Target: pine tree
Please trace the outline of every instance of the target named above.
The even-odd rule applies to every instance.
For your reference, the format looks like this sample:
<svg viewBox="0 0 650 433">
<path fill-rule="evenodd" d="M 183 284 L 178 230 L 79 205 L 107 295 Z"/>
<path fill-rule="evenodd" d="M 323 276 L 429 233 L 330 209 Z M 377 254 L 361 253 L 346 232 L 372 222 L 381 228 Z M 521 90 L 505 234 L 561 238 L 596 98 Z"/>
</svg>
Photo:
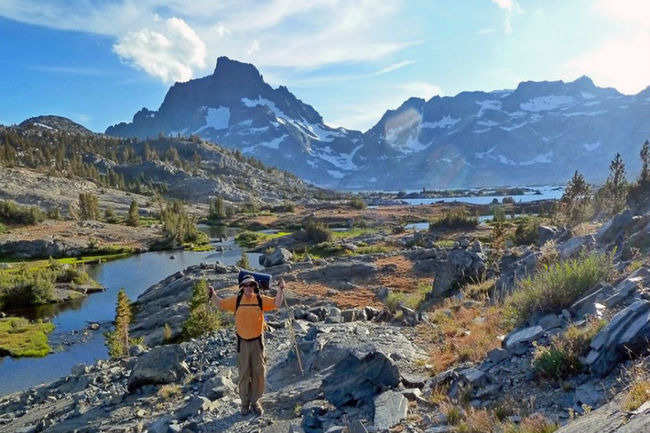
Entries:
<svg viewBox="0 0 650 433">
<path fill-rule="evenodd" d="M 188 317 L 183 326 L 183 337 L 187 339 L 191 338 L 195 338 L 205 333 L 218 329 L 221 325 L 221 319 L 219 314 L 210 308 L 208 304 L 209 300 L 208 289 L 206 280 L 202 279 L 194 282 L 192 298 L 190 302 L 190 312 Z"/>
<path fill-rule="evenodd" d="M 224 201 L 221 197 L 218 197 L 210 204 L 209 219 L 218 220 L 222 219 L 226 217 L 226 211 Z"/>
<path fill-rule="evenodd" d="M 90 193 L 79 193 L 78 206 L 79 204 L 79 218 L 82 220 L 97 220 L 99 216 L 98 199 L 94 194 Z"/>
<path fill-rule="evenodd" d="M 245 269 L 249 269 L 250 268 L 250 264 L 248 258 L 248 257 L 245 252 L 242 252 L 241 258 L 240 258 L 236 264 L 239 268 Z"/>
<path fill-rule="evenodd" d="M 615 158 L 610 163 L 609 169 L 610 173 L 603 187 L 597 192 L 596 201 L 597 211 L 604 211 L 609 214 L 616 214 L 625 208 L 628 191 L 628 184 L 625 175 L 625 166 L 620 153 L 617 153 Z"/>
<path fill-rule="evenodd" d="M 591 199 L 590 188 L 583 175 L 576 170 L 573 176 L 569 181 L 565 189 L 564 194 L 561 199 L 561 212 L 563 216 L 570 225 L 574 225 L 582 221 L 585 217 L 586 211 Z"/>
<path fill-rule="evenodd" d="M 133 199 L 130 205 L 128 214 L 126 222 L 127 225 L 135 227 L 139 226 L 139 212 L 137 202 Z"/>
<path fill-rule="evenodd" d="M 132 318 L 131 303 L 124 289 L 121 289 L 118 294 L 116 307 L 115 326 L 114 330 L 106 333 L 106 341 L 109 351 L 110 356 L 114 358 L 120 358 L 128 355 L 130 343 L 129 340 L 128 329 Z"/>
<path fill-rule="evenodd" d="M 639 180 L 639 184 L 646 184 L 650 182 L 650 173 L 649 169 L 650 155 L 650 143 L 647 139 L 643 145 L 640 154 L 642 161 L 642 169 Z"/>
</svg>

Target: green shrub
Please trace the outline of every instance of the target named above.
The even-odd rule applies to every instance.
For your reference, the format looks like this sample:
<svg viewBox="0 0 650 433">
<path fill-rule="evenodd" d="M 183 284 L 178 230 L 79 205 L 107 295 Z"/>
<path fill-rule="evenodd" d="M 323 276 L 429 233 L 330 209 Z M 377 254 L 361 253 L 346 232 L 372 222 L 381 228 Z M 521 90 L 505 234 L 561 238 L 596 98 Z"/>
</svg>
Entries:
<svg viewBox="0 0 650 433">
<path fill-rule="evenodd" d="M 47 214 L 47 218 L 56 220 L 60 220 L 61 218 L 61 214 L 59 208 L 55 207 L 53 208 L 48 209 Z"/>
<path fill-rule="evenodd" d="M 168 245 L 173 248 L 181 245 L 190 243 L 203 244 L 209 243 L 209 239 L 207 235 L 199 230 L 196 224 L 196 220 L 188 214 L 183 204 L 179 201 L 174 201 L 162 209 L 160 217 L 163 225 L 163 231 Z"/>
<path fill-rule="evenodd" d="M 332 231 L 323 223 L 315 220 L 311 218 L 308 218 L 303 225 L 303 235 L 305 240 L 311 243 L 319 244 L 325 242 L 330 241 L 333 236 Z"/>
<path fill-rule="evenodd" d="M 235 237 L 235 241 L 241 246 L 245 248 L 255 248 L 262 237 L 260 233 L 255 232 L 246 230 L 241 232 Z"/>
<path fill-rule="evenodd" d="M 42 222 L 45 218 L 46 214 L 37 207 L 31 206 L 33 207 L 22 206 L 10 201 L 0 201 L 0 222 L 12 224 L 25 224 L 30 225 Z"/>
<path fill-rule="evenodd" d="M 431 284 L 426 282 L 419 282 L 417 288 L 411 292 L 400 292 L 392 291 L 385 300 L 384 302 L 390 311 L 395 312 L 400 304 L 411 309 L 417 309 L 426 298 L 427 294 L 432 290 Z"/>
<path fill-rule="evenodd" d="M 434 221 L 430 222 L 429 227 L 430 231 L 438 229 L 468 229 L 476 227 L 479 222 L 477 217 L 470 215 L 468 211 L 462 207 L 458 209 L 451 209 L 444 212 L 443 216 Z"/>
<path fill-rule="evenodd" d="M 0 304 L 5 308 L 18 308 L 49 303 L 55 299 L 54 287 L 54 283 L 56 279 L 56 274 L 46 269 L 40 269 L 36 270 L 24 268 L 14 272 L 4 272 L 0 273 Z"/>
<path fill-rule="evenodd" d="M 240 259 L 237 261 L 236 266 L 243 269 L 250 269 L 250 263 L 247 254 L 244 252 L 242 252 Z"/>
<path fill-rule="evenodd" d="M 354 197 L 348 202 L 348 206 L 352 208 L 361 210 L 366 208 L 368 206 L 367 205 L 364 200 L 359 197 Z"/>
<path fill-rule="evenodd" d="M 47 335 L 54 330 L 54 325 L 49 322 L 38 322 L 30 323 L 27 319 L 16 317 L 0 318 L 0 354 L 5 352 L 14 357 L 42 357 L 48 354 L 51 350 L 48 341 Z"/>
<path fill-rule="evenodd" d="M 553 337 L 550 346 L 538 346 L 534 354 L 533 365 L 537 373 L 542 376 L 559 379 L 568 377 L 569 375 L 579 373 L 582 369 L 582 365 L 579 360 L 586 352 L 592 339 L 602 328 L 607 323 L 602 320 L 592 320 L 583 327 L 579 327 L 574 325 L 569 326 L 565 332 Z"/>
<path fill-rule="evenodd" d="M 79 193 L 78 203 L 79 211 L 78 217 L 82 220 L 99 220 L 99 215 L 98 200 L 97 196 L 91 193 Z"/>
<path fill-rule="evenodd" d="M 139 210 L 137 202 L 134 200 L 131 201 L 126 221 L 126 224 L 130 226 L 135 227 L 139 226 L 140 224 Z"/>
<path fill-rule="evenodd" d="M 221 318 L 219 313 L 212 310 L 208 303 L 209 301 L 207 284 L 206 280 L 201 279 L 195 282 L 193 289 L 193 294 L 190 303 L 190 313 L 183 326 L 183 337 L 186 339 L 196 338 L 205 333 L 219 329 L 221 326 Z"/>
<path fill-rule="evenodd" d="M 610 279 L 614 271 L 612 256 L 609 254 L 593 253 L 588 255 L 583 255 L 577 258 L 555 263 L 545 267 L 537 273 L 519 281 L 514 291 L 506 300 L 506 307 L 509 316 L 516 325 L 524 323 L 532 314 L 552 312 L 568 307 L 598 282 Z"/>
<path fill-rule="evenodd" d="M 518 245 L 530 245 L 536 243 L 538 239 L 538 231 L 540 224 L 538 218 L 520 218 L 516 223 L 516 228 L 514 234 L 514 242 Z"/>
</svg>

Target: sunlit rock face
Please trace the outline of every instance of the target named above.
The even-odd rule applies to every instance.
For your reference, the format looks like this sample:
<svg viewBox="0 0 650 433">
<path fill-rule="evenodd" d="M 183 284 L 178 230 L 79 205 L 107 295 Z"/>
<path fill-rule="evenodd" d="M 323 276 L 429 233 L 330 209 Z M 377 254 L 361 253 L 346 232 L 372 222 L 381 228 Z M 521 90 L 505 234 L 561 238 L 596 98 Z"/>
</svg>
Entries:
<svg viewBox="0 0 650 433">
<path fill-rule="evenodd" d="M 435 96 L 429 100 L 410 98 L 395 110 L 388 110 L 374 127 L 365 132 L 329 127 L 314 108 L 298 99 L 285 87 L 271 88 L 254 66 L 220 56 L 213 75 L 172 85 L 157 112 L 144 108 L 133 116 L 133 122 L 110 126 L 105 133 L 119 136 L 198 135 L 208 140 L 237 149 L 264 162 L 290 171 L 316 184 L 335 188 L 392 189 L 552 183 L 565 181 L 577 169 L 585 173 L 590 181 L 603 180 L 590 175 L 606 176 L 608 162 L 619 151 L 628 165 L 629 173 L 639 170 L 638 151 L 650 134 L 650 88 L 636 95 L 623 95 L 614 89 L 597 87 L 588 77 L 582 77 L 572 82 L 522 82 L 513 90 L 500 90 L 489 92 L 462 92 L 455 96 Z"/>
</svg>

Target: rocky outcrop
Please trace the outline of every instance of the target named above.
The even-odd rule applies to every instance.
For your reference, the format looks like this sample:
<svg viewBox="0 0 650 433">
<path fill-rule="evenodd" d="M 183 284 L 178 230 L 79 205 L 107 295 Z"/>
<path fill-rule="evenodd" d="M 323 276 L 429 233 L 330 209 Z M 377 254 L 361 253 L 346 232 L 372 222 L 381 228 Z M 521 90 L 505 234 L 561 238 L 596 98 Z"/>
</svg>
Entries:
<svg viewBox="0 0 650 433">
<path fill-rule="evenodd" d="M 629 229 L 633 222 L 633 216 L 631 210 L 625 210 L 615 216 L 601 227 L 597 234 L 597 239 L 600 244 L 608 244 L 622 240 L 622 238 Z"/>
<path fill-rule="evenodd" d="M 620 360 L 648 351 L 650 339 L 650 302 L 643 300 L 639 300 L 615 315 L 606 327 L 601 330 L 593 339 L 590 344 L 591 350 L 583 362 L 595 374 L 603 376 L 610 372 L 617 365 Z"/>
<path fill-rule="evenodd" d="M 284 248 L 275 248 L 272 252 L 263 254 L 259 258 L 259 264 L 265 267 L 269 267 L 276 266 L 284 264 L 289 263 L 293 257 L 293 254 L 288 250 Z"/>
<path fill-rule="evenodd" d="M 19 241 L 12 241 L 0 243 L 0 256 L 20 259 L 43 258 L 51 257 L 55 258 L 81 256 L 83 249 L 76 245 L 71 245 L 65 241 L 61 240 L 50 240 L 38 239 L 29 241 L 25 240 Z"/>
<path fill-rule="evenodd" d="M 494 299 L 502 299 L 507 295 L 513 291 L 517 281 L 526 277 L 534 272 L 537 266 L 538 261 L 541 254 L 530 249 L 527 249 L 522 252 L 518 251 L 511 251 L 503 256 L 500 262 L 499 267 L 501 273 L 495 284 L 494 292 L 492 295 Z"/>
<path fill-rule="evenodd" d="M 474 252 L 468 248 L 455 248 L 450 250 L 441 248 L 435 248 L 426 250 L 415 250 L 407 255 L 414 262 L 413 270 L 417 276 L 434 276 L 433 290 L 429 294 L 430 298 L 438 298 L 466 282 L 477 281 L 481 279 L 486 270 L 485 257 L 480 248 Z"/>
<path fill-rule="evenodd" d="M 128 389 L 132 392 L 144 385 L 155 384 L 164 384 L 178 382 L 190 372 L 185 361 L 185 353 L 179 345 L 165 345 L 153 349 L 139 358 L 133 367 L 128 380 Z"/>
<path fill-rule="evenodd" d="M 399 370 L 393 361 L 380 351 L 375 351 L 368 353 L 351 353 L 335 365 L 332 373 L 323 380 L 323 391 L 326 399 L 334 405 L 338 407 L 346 405 L 372 404 L 374 396 L 382 389 L 396 387 L 400 381 Z"/>
<path fill-rule="evenodd" d="M 299 273 L 296 278 L 307 281 L 319 281 L 328 284 L 332 284 L 344 282 L 364 281 L 375 277 L 377 273 L 377 269 L 376 265 L 353 260 L 353 261 L 342 262 L 316 268 Z"/>
<path fill-rule="evenodd" d="M 597 409 L 590 412 L 557 430 L 556 433 L 638 433 L 650 431 L 650 405 L 648 402 L 634 412 L 630 413 L 621 409 L 620 397 Z"/>
</svg>

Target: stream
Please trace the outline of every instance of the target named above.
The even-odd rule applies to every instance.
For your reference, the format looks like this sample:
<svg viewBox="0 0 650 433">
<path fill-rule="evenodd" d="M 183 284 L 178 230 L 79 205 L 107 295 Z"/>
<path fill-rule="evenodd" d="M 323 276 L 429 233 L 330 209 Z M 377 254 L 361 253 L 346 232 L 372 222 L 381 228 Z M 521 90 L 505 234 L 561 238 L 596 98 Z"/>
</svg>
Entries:
<svg viewBox="0 0 650 433">
<path fill-rule="evenodd" d="M 213 263 L 218 260 L 227 265 L 234 265 L 241 258 L 242 249 L 233 241 L 237 230 L 229 229 L 226 233 L 207 226 L 199 228 L 209 234 L 214 246 L 224 250 L 202 252 L 182 251 L 148 252 L 113 261 L 85 266 L 88 274 L 107 289 L 70 303 L 46 305 L 20 312 L 21 315 L 32 320 L 50 318 L 57 328 L 48 337 L 54 352 L 43 358 L 22 358 L 0 357 L 0 395 L 4 395 L 57 379 L 68 374 L 73 366 L 79 364 L 90 364 L 100 359 L 108 359 L 108 353 L 104 343 L 103 332 L 109 329 L 114 318 L 117 293 L 123 287 L 132 301 L 149 287 L 170 275 L 189 266 L 207 262 Z M 253 268 L 257 268 L 259 253 L 246 253 Z M 100 323 L 101 329 L 93 331 L 88 330 L 89 323 Z"/>
</svg>

